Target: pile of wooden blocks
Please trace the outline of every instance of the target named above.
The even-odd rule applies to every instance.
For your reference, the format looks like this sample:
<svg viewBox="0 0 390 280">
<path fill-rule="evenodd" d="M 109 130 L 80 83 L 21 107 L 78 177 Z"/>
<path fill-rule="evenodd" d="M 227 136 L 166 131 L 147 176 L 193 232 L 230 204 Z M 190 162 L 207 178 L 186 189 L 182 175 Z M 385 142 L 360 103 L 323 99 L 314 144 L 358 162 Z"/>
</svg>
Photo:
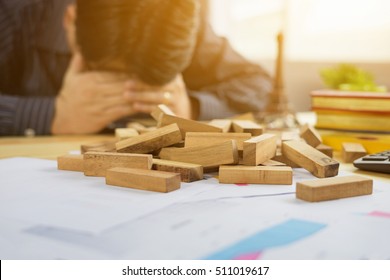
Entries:
<svg viewBox="0 0 390 280">
<path fill-rule="evenodd" d="M 334 177 L 338 175 L 339 163 L 332 158 L 331 148 L 323 145 L 319 135 L 311 126 L 304 126 L 300 133 L 282 133 L 281 137 L 263 131 L 263 127 L 252 121 L 244 120 L 214 120 L 208 123 L 203 123 L 178 117 L 166 105 L 159 105 L 152 115 L 157 122 L 157 128 L 146 128 L 138 124 L 129 124 L 129 128 L 116 130 L 118 141 L 81 146 L 82 155 L 67 155 L 58 158 L 58 169 L 84 172 L 85 176 L 101 176 L 106 178 L 106 184 L 159 192 L 168 192 L 179 189 L 181 182 L 191 182 L 203 179 L 203 172 L 218 172 L 219 183 L 238 184 L 268 184 L 291 185 L 293 176 L 292 167 L 303 167 L 318 178 Z M 351 185 L 350 181 L 337 181 L 336 186 L 331 188 L 332 195 L 326 195 L 334 182 L 332 180 L 324 186 L 311 185 L 307 183 L 297 184 L 297 197 L 309 201 L 316 201 L 358 195 L 362 192 L 344 191 L 343 185 Z M 361 178 L 356 179 L 361 182 Z"/>
</svg>

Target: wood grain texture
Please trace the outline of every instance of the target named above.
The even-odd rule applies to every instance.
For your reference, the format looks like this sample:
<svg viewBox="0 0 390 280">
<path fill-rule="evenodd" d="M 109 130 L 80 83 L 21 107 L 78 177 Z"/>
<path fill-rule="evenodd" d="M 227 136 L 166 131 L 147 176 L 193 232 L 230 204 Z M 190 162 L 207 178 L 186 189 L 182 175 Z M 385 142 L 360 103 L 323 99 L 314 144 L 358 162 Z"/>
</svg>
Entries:
<svg viewBox="0 0 390 280">
<path fill-rule="evenodd" d="M 299 141 L 286 141 L 282 143 L 282 152 L 284 156 L 298 165 L 304 168 L 310 172 L 315 176 L 320 178 L 331 177 L 338 175 L 339 163 L 331 158 L 322 153 L 306 143 Z"/>
<path fill-rule="evenodd" d="M 359 176 L 347 176 L 343 177 L 339 177 L 320 179 L 298 182 L 296 186 L 296 198 L 311 202 L 316 202 L 351 197 L 372 194 L 373 188 L 373 180 L 365 177 Z"/>
<path fill-rule="evenodd" d="M 355 160 L 368 154 L 367 153 L 367 152 L 363 145 L 359 143 L 354 143 L 344 142 L 346 143 L 342 143 L 342 157 L 343 161 L 347 163 L 351 163 Z"/>
<path fill-rule="evenodd" d="M 81 153 L 83 154 L 90 151 L 101 152 L 116 152 L 116 148 L 115 145 L 117 141 L 118 140 L 108 140 L 110 141 L 93 142 L 95 143 L 82 144 L 80 147 Z"/>
<path fill-rule="evenodd" d="M 185 147 L 191 147 L 207 145 L 217 144 L 225 142 L 231 140 L 235 140 L 237 144 L 238 151 L 243 151 L 243 145 L 244 141 L 248 140 L 252 137 L 250 133 L 226 133 L 204 132 L 187 132 L 185 139 Z"/>
<path fill-rule="evenodd" d="M 59 156 L 57 159 L 57 166 L 59 170 L 76 171 L 80 172 L 84 172 L 84 166 L 83 155 L 62 155 L 64 156 Z"/>
<path fill-rule="evenodd" d="M 157 159 L 153 159 L 153 167 L 151 167 L 155 170 L 163 171 L 175 173 L 179 173 L 181 176 L 181 181 L 184 182 L 189 182 L 198 181 L 203 179 L 203 168 L 201 165 L 197 164 L 187 163 L 167 160 Z"/>
<path fill-rule="evenodd" d="M 106 184 L 109 185 L 131 188 L 150 191 L 166 193 L 179 189 L 181 183 L 180 178 L 180 174 L 161 171 L 152 170 L 148 170 L 129 168 L 117 168 L 119 167 L 107 170 L 106 179 Z"/>
<path fill-rule="evenodd" d="M 321 144 L 316 147 L 317 150 L 323 153 L 331 158 L 333 158 L 333 148 L 324 144 Z"/>
<path fill-rule="evenodd" d="M 291 167 L 259 166 L 242 166 L 239 165 L 235 166 L 220 166 L 219 171 L 219 182 L 221 183 L 238 184 L 236 183 L 259 184 L 267 184 L 288 185 L 292 185 L 292 177 L 293 175 Z"/>
<path fill-rule="evenodd" d="M 243 142 L 243 161 L 244 165 L 256 166 L 268 160 L 273 158 L 276 154 L 277 144 L 277 139 L 276 135 L 272 134 L 263 134 L 252 138 Z"/>
<path fill-rule="evenodd" d="M 305 124 L 305 125 L 301 127 L 300 134 L 301 138 L 305 140 L 307 144 L 308 144 L 313 147 L 316 147 L 322 143 L 322 139 L 320 135 L 313 127 L 308 125 L 309 124 Z"/>
<path fill-rule="evenodd" d="M 138 154 L 112 153 L 88 152 L 84 154 L 84 175 L 89 176 L 94 176 L 103 177 L 106 175 L 106 171 L 111 168 L 116 167 L 136 168 L 141 169 L 152 169 L 152 155 Z"/>
<path fill-rule="evenodd" d="M 233 120 L 232 126 L 234 132 L 243 133 L 251 133 L 253 137 L 254 136 L 257 136 L 262 134 L 264 130 L 264 128 L 260 125 L 254 122 L 255 121 L 243 120 Z"/>
<path fill-rule="evenodd" d="M 138 153 L 140 154 L 153 152 L 165 147 L 178 143 L 182 141 L 182 136 L 179 128 L 176 123 L 171 125 L 165 126 L 141 135 L 124 140 L 116 143 L 116 148 L 118 153 Z"/>
</svg>

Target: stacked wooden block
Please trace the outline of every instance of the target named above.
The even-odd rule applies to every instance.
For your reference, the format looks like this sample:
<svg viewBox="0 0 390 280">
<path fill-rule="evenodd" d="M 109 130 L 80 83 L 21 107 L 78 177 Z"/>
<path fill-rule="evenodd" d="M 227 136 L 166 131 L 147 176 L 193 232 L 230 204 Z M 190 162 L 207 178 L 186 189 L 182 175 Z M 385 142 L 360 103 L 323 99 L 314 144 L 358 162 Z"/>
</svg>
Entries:
<svg viewBox="0 0 390 280">
<path fill-rule="evenodd" d="M 274 134 L 264 133 L 262 126 L 247 120 L 214 120 L 208 123 L 203 123 L 178 117 L 164 105 L 160 105 L 151 115 L 157 120 L 157 128 L 148 129 L 139 125 L 132 124 L 126 129 L 117 130 L 117 141 L 101 143 L 82 147 L 83 155 L 58 157 L 58 168 L 64 170 L 82 171 L 87 176 L 101 176 L 106 177 L 106 183 L 110 185 L 162 192 L 169 192 L 180 188 L 180 182 L 191 182 L 203 179 L 203 172 L 217 171 L 220 183 L 234 183 L 291 185 L 293 176 L 292 167 L 303 167 L 319 178 L 333 177 L 338 174 L 339 163 L 323 152 L 329 152 L 329 148 L 322 145 L 320 137 L 313 128 L 307 126 L 303 127 L 300 135 L 294 134 L 285 134 L 280 138 Z M 305 195 L 296 195 L 304 199 Z"/>
</svg>

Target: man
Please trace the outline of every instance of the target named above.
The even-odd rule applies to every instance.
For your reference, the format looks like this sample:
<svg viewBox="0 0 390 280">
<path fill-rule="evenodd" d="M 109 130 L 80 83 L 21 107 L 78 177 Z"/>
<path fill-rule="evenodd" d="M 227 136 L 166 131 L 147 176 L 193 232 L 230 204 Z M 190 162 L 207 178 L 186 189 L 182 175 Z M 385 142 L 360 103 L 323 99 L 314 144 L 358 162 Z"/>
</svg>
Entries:
<svg viewBox="0 0 390 280">
<path fill-rule="evenodd" d="M 149 50 L 144 59 L 130 59 L 132 54 L 126 54 L 126 59 L 117 60 L 131 63 L 117 64 L 115 58 L 96 61 L 88 56 L 92 52 L 83 50 L 83 40 L 90 32 L 98 38 L 101 33 L 93 26 L 83 25 L 78 20 L 99 14 L 92 8 L 90 15 L 78 11 L 72 0 L 37 0 L 33 1 L 23 0 L 6 1 L 0 0 L 0 135 L 22 135 L 32 131 L 36 134 L 96 133 L 123 117 L 133 116 L 139 113 L 149 113 L 158 103 L 166 103 L 177 114 L 184 117 L 198 119 L 222 118 L 238 113 L 261 110 L 265 105 L 267 93 L 271 90 L 271 82 L 269 76 L 259 67 L 249 63 L 231 49 L 226 40 L 216 36 L 202 17 L 197 25 L 196 1 L 187 1 L 193 8 L 190 18 L 194 23 L 186 30 L 195 33 L 192 47 L 190 43 L 180 56 L 185 58 L 190 54 L 190 59 L 182 59 L 185 63 L 174 62 L 168 76 L 157 80 L 145 78 L 162 64 L 153 65 L 155 60 L 148 61 L 149 54 L 161 51 L 162 47 L 145 40 L 145 47 Z M 131 1 L 117 0 L 83 1 L 79 0 L 77 4 L 86 8 L 99 2 L 105 5 L 120 5 L 115 9 L 121 13 L 135 10 L 130 7 L 122 8 L 126 4 L 143 5 L 138 8 L 145 10 L 142 14 L 153 15 L 152 19 L 159 18 L 157 11 L 164 12 L 163 5 L 176 7 L 180 0 L 135 0 Z M 178 52 L 174 48 L 163 50 L 166 55 Z M 103 10 L 101 23 L 113 21 L 103 18 L 107 14 Z M 165 22 L 155 25 L 158 31 L 165 27 Z M 161 36 L 162 40 L 168 41 L 169 37 Z M 182 11 L 176 11 L 175 17 L 180 15 Z M 143 29 L 136 34 L 145 34 Z M 160 20 L 171 20 L 172 16 Z M 160 71 L 160 76 L 164 76 L 164 71 Z M 136 27 L 129 25 L 128 30 Z M 185 42 L 191 41 L 189 36 Z M 167 14 L 173 9 L 167 9 Z M 160 34 L 156 31 L 150 34 Z M 135 50 L 139 51 L 136 43 Z"/>
</svg>

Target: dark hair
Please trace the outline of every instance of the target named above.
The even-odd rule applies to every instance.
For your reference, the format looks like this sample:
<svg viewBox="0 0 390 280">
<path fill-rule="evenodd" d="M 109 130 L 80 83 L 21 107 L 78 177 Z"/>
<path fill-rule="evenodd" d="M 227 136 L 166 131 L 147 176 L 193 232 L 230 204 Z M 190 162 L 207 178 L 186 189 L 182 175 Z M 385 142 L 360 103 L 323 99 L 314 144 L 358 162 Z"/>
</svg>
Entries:
<svg viewBox="0 0 390 280">
<path fill-rule="evenodd" d="M 136 74 L 140 79 L 149 84 L 154 85 L 166 84 L 187 67 L 191 60 L 196 41 L 196 37 L 199 21 L 199 4 L 197 0 L 77 0 L 76 36 L 82 54 L 86 61 L 99 63 L 113 59 L 124 61 L 128 72 Z"/>
</svg>

